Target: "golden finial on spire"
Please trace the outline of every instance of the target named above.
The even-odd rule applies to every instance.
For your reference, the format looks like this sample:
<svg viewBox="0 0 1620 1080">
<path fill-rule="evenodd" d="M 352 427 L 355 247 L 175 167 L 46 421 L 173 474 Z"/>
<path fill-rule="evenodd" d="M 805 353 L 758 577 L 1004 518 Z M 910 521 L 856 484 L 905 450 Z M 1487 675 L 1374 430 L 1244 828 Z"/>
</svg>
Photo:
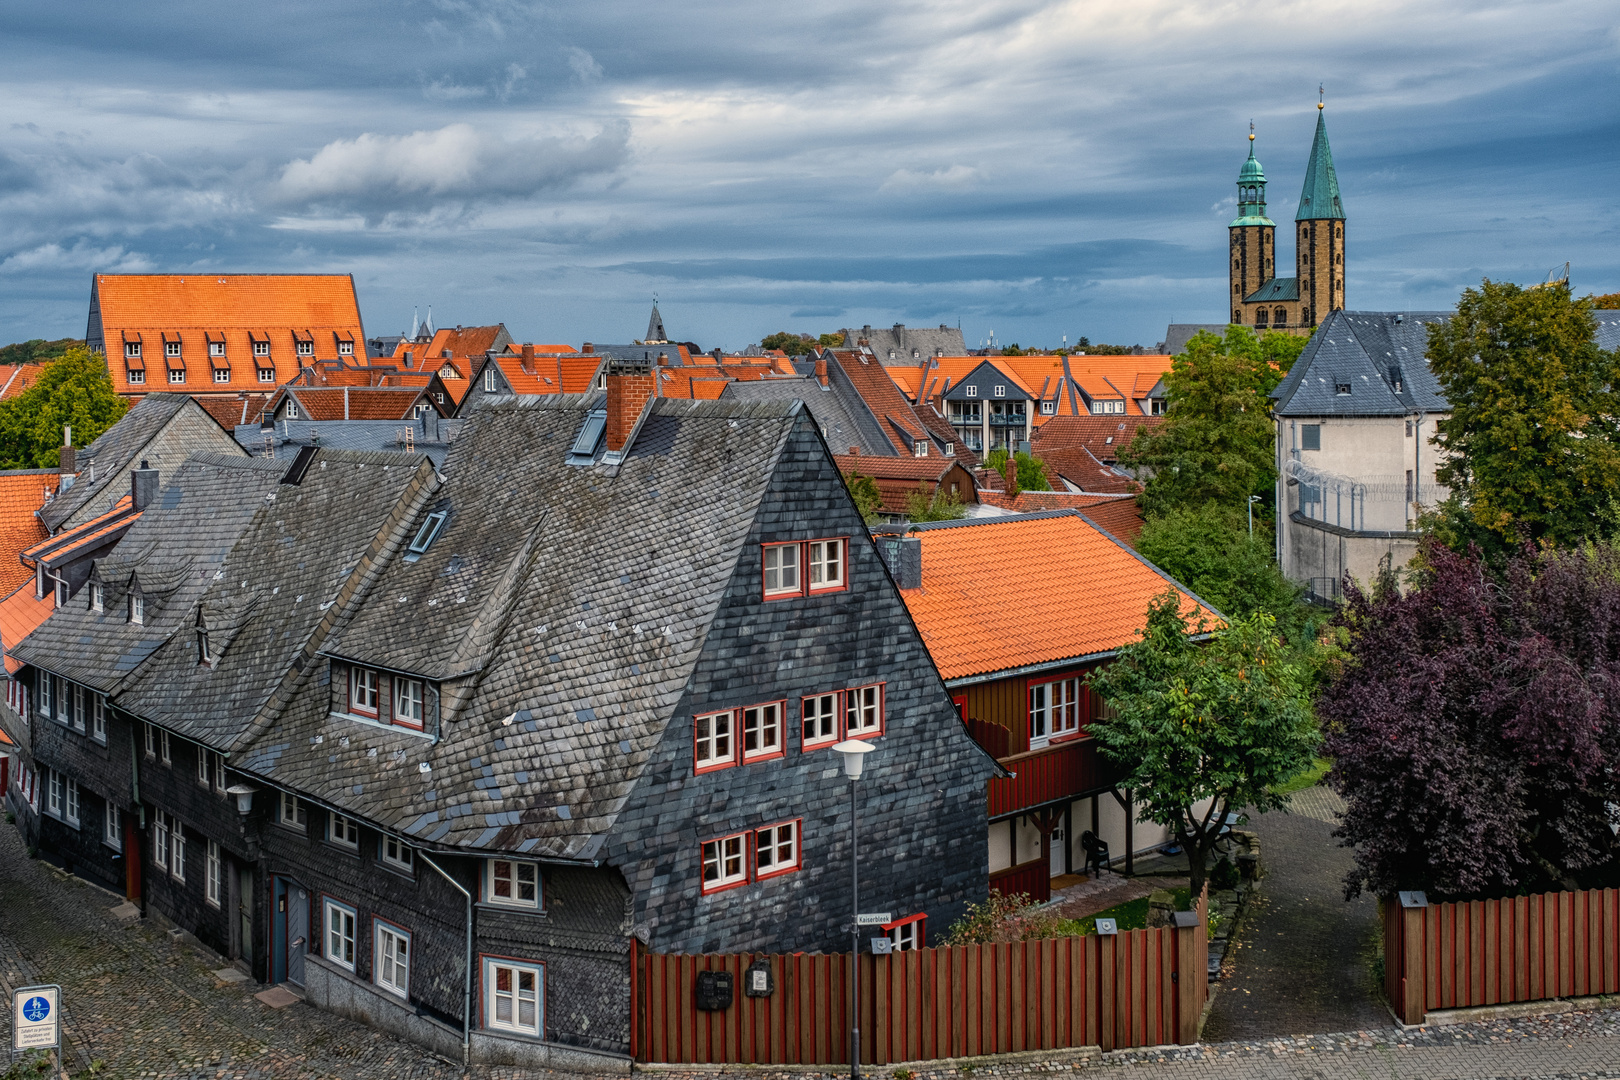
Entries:
<svg viewBox="0 0 1620 1080">
<path fill-rule="evenodd" d="M 1325 90 L 1322 84 L 1319 83 L 1319 98 L 1318 107 L 1319 111 L 1323 110 L 1325 106 Z"/>
<path fill-rule="evenodd" d="M 1252 144 L 1255 139 L 1255 135 L 1254 122 L 1251 120 L 1249 124 L 1250 131 L 1248 137 Z"/>
</svg>

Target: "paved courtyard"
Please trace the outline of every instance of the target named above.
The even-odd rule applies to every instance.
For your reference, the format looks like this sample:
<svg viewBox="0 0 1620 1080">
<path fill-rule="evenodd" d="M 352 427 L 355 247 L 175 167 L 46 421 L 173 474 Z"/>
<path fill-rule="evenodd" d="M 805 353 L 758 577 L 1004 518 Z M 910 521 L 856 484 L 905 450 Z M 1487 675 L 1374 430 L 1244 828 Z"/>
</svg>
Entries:
<svg viewBox="0 0 1620 1080">
<path fill-rule="evenodd" d="M 147 923 L 120 924 L 110 913 L 118 899 L 28 858 L 14 829 L 0 826 L 0 989 L 50 981 L 63 984 L 69 1076 L 202 1079 L 457 1078 L 462 1069 L 413 1046 L 299 1003 L 276 1011 L 253 998 L 258 985 L 221 983 L 212 973 L 219 960 Z M 1620 1079 L 1620 1011 L 1599 1010 L 1536 1020 L 1512 1020 L 1399 1033 L 1383 1014 L 1366 1030 L 1343 1035 L 1245 1039 L 1193 1047 L 1105 1055 L 1054 1054 L 1049 1062 L 1017 1061 L 919 1074 L 916 1080 L 948 1080 L 1053 1073 L 1139 1080 L 1249 1080 L 1253 1078 L 1488 1080 L 1525 1077 Z M 512 1080 L 530 1075 L 513 1070 L 478 1068 L 471 1075 L 478 1080 Z M 868 1070 L 869 1080 L 894 1080 L 893 1069 Z M 746 1070 L 756 1080 L 772 1076 L 768 1070 Z M 715 1072 L 690 1074 L 714 1080 Z"/>
</svg>

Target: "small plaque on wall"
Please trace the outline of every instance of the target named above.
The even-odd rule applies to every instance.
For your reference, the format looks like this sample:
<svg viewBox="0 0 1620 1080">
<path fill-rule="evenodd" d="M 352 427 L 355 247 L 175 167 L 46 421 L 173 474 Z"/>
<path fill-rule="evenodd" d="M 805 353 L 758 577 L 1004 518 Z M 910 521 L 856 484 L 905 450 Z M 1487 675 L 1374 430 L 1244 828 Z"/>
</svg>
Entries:
<svg viewBox="0 0 1620 1080">
<path fill-rule="evenodd" d="M 744 973 L 744 992 L 747 997 L 767 997 L 774 993 L 774 979 L 767 959 L 761 958 L 753 962 Z"/>
</svg>

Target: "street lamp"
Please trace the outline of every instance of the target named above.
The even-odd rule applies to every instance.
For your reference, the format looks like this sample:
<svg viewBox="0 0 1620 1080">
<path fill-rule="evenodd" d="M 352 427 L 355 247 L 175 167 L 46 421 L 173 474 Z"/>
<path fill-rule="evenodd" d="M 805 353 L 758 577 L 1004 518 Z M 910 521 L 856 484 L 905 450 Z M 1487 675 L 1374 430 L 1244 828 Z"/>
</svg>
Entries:
<svg viewBox="0 0 1620 1080">
<path fill-rule="evenodd" d="M 860 953 L 859 937 L 858 860 L 858 834 L 856 824 L 857 796 L 857 783 L 862 774 L 865 756 L 876 748 L 865 740 L 847 739 L 831 747 L 841 756 L 845 774 L 850 781 L 851 807 L 852 918 L 850 928 L 852 936 L 852 951 L 850 963 L 851 1037 L 850 1047 L 851 1069 L 851 1080 L 859 1080 L 859 1060 L 860 1054 L 858 961 Z"/>
<path fill-rule="evenodd" d="M 1253 536 L 1253 505 L 1257 502 L 1261 501 L 1262 497 L 1257 495 L 1250 495 L 1247 500 L 1248 520 L 1248 530 L 1251 540 Z"/>
</svg>

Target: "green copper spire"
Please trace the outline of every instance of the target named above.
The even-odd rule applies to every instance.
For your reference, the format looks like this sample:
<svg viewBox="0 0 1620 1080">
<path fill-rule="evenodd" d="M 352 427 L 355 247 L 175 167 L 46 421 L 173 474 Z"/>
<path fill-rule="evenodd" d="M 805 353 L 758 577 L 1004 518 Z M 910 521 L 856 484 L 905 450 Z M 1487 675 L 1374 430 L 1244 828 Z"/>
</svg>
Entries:
<svg viewBox="0 0 1620 1080">
<path fill-rule="evenodd" d="M 1238 180 L 1238 216 L 1228 228 L 1256 225 L 1270 226 L 1275 224 L 1266 217 L 1265 177 L 1261 163 L 1254 157 L 1254 140 L 1253 125 L 1251 124 L 1249 156 L 1241 168 Z"/>
<path fill-rule="evenodd" d="M 1345 219 L 1339 188 L 1325 127 L 1323 107 L 1319 102 L 1318 121 L 1295 220 Z"/>
</svg>

